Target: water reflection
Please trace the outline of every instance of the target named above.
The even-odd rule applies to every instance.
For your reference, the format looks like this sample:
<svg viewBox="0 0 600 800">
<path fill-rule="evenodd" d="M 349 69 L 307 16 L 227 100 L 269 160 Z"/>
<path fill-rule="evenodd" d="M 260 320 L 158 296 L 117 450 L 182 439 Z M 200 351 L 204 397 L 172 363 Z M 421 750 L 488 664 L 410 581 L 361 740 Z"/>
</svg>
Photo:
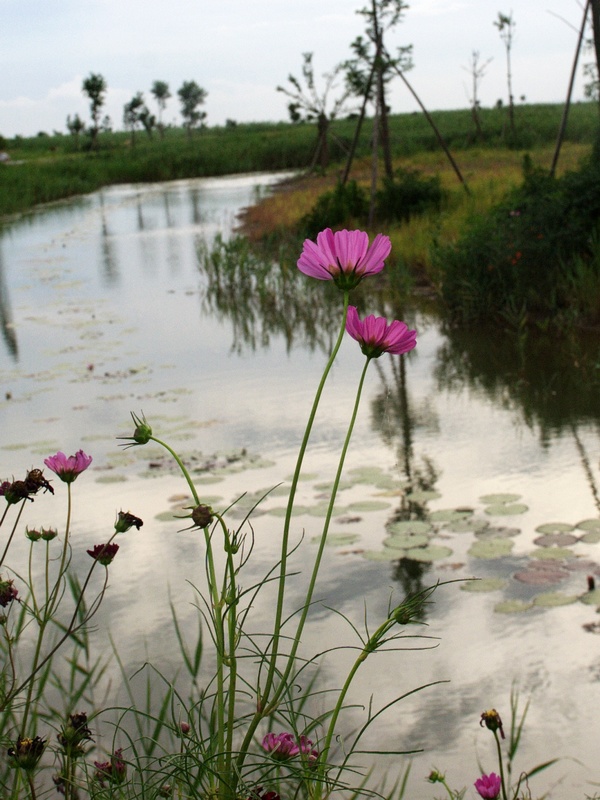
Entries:
<svg viewBox="0 0 600 800">
<path fill-rule="evenodd" d="M 588 422 L 598 425 L 600 381 L 600 338 L 597 333 L 573 331 L 554 338 L 540 333 L 532 332 L 524 338 L 513 333 L 484 330 L 474 330 L 444 326 L 443 331 L 446 338 L 439 350 L 434 373 L 439 389 L 459 392 L 466 387 L 484 395 L 502 407 L 518 410 L 530 427 L 538 424 L 542 443 L 549 444 L 553 434 L 569 430 L 573 424 Z"/>
<path fill-rule="evenodd" d="M 287 269 L 282 265 L 252 252 L 246 241 L 238 237 L 227 241 L 218 235 L 210 246 L 201 240 L 198 248 L 200 269 L 206 281 L 203 297 L 203 312 L 214 316 L 219 320 L 227 320 L 232 326 L 232 352 L 241 353 L 246 349 L 268 348 L 273 338 L 282 335 L 288 353 L 295 344 L 329 353 L 339 330 L 340 292 L 334 285 L 319 281 L 308 281 L 295 267 Z"/>
<path fill-rule="evenodd" d="M 9 293 L 5 274 L 4 259 L 0 248 L 0 326 L 2 330 L 2 336 L 7 347 L 9 354 L 15 362 L 18 361 L 18 346 L 16 333 L 14 325 Z"/>
</svg>

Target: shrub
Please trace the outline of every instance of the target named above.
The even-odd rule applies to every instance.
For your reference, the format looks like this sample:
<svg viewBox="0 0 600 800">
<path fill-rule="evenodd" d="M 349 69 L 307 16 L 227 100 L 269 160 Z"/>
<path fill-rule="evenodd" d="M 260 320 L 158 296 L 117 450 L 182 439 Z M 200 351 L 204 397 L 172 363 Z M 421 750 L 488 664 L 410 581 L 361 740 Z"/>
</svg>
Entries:
<svg viewBox="0 0 600 800">
<path fill-rule="evenodd" d="M 385 178 L 383 188 L 376 194 L 377 214 L 378 219 L 407 221 L 413 216 L 430 209 L 439 211 L 443 197 L 439 176 L 423 178 L 418 170 L 401 170 L 397 170 L 395 179 Z"/>
<path fill-rule="evenodd" d="M 366 191 L 353 180 L 344 185 L 339 181 L 334 190 L 325 193 L 319 197 L 311 212 L 303 217 L 300 221 L 300 226 L 303 233 L 310 238 L 314 236 L 325 227 L 333 227 L 346 222 L 351 219 L 361 219 L 367 215 L 369 204 Z"/>
<path fill-rule="evenodd" d="M 591 255 L 592 236 L 600 218 L 600 162 L 593 159 L 574 172 L 557 179 L 532 168 L 528 158 L 524 164 L 524 179 L 522 185 L 508 194 L 505 199 L 486 214 L 473 219 L 465 233 L 455 245 L 438 249 L 432 256 L 439 277 L 441 294 L 453 315 L 464 320 L 472 320 L 503 316 L 518 309 L 522 317 L 548 317 L 569 306 L 569 298 L 563 288 L 569 284 L 572 289 L 573 267 L 582 258 L 586 261 Z"/>
</svg>

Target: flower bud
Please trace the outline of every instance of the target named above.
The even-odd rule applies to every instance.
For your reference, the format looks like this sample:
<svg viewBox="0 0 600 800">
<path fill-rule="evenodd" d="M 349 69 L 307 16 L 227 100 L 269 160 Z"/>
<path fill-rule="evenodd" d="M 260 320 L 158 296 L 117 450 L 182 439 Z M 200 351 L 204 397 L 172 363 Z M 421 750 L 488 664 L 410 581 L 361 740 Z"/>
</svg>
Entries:
<svg viewBox="0 0 600 800">
<path fill-rule="evenodd" d="M 135 527 L 138 531 L 142 527 L 143 521 L 139 518 L 128 512 L 119 511 L 115 525 L 115 531 L 118 533 L 126 533 L 131 527 Z"/>
<path fill-rule="evenodd" d="M 213 516 L 212 509 L 206 505 L 200 504 L 192 510 L 191 517 L 195 525 L 199 528 L 206 528 L 213 522 Z"/>
<path fill-rule="evenodd" d="M 50 528 L 47 529 L 43 528 L 41 530 L 41 538 L 46 541 L 50 541 L 58 536 L 57 530 Z"/>
<path fill-rule="evenodd" d="M 505 737 L 501 719 L 499 714 L 495 708 L 481 713 L 480 726 L 485 726 L 493 732 L 499 731 L 503 740 Z"/>
<path fill-rule="evenodd" d="M 43 753 L 46 742 L 38 736 L 32 739 L 20 737 L 17 739 L 16 746 L 8 749 L 8 755 L 12 760 L 11 765 L 18 767 L 27 771 L 31 771 L 35 768 Z"/>
<path fill-rule="evenodd" d="M 35 529 L 29 529 L 27 526 L 26 529 L 25 534 L 27 538 L 33 542 L 39 541 L 42 536 L 42 532 Z"/>
</svg>

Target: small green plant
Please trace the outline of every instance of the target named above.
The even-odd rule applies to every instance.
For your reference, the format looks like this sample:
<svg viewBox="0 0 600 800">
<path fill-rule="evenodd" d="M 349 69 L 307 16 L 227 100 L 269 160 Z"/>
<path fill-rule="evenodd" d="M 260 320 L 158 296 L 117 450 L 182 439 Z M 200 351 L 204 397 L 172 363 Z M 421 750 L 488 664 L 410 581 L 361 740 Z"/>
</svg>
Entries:
<svg viewBox="0 0 600 800">
<path fill-rule="evenodd" d="M 397 170 L 393 179 L 385 178 L 383 188 L 376 194 L 376 214 L 378 219 L 389 221 L 408 221 L 411 217 L 427 211 L 439 211 L 443 200 L 443 194 L 439 177 L 424 177 L 416 170 Z"/>
<path fill-rule="evenodd" d="M 354 181 L 350 181 L 344 185 L 339 181 L 334 189 L 321 195 L 318 199 L 310 213 L 303 217 L 300 222 L 300 228 L 306 236 L 312 237 L 323 228 L 325 222 L 333 226 L 337 226 L 350 220 L 361 220 L 367 216 L 369 203 L 366 191 Z"/>
</svg>

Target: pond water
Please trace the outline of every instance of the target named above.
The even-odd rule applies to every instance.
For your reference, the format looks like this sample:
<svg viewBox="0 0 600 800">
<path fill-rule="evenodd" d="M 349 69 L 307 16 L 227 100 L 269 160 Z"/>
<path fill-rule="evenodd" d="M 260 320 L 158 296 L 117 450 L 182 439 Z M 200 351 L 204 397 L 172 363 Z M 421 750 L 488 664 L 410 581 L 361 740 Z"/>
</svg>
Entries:
<svg viewBox="0 0 600 800">
<path fill-rule="evenodd" d="M 592 795 L 600 780 L 598 761 L 600 682 L 600 594 L 588 592 L 588 575 L 600 582 L 599 422 L 600 342 L 593 335 L 525 338 L 504 332 L 447 330 L 434 312 L 417 304 L 401 309 L 404 320 L 419 331 L 418 348 L 403 360 L 385 355 L 371 366 L 332 527 L 335 545 L 328 548 L 316 606 L 303 645 L 307 654 L 322 648 L 322 641 L 351 642 L 349 627 L 325 608 L 332 604 L 360 627 L 367 602 L 371 628 L 382 619 L 390 598 L 443 581 L 478 577 L 486 580 L 440 586 L 426 615 L 428 640 L 406 640 L 408 651 L 376 655 L 359 673 L 351 700 L 362 704 L 373 694 L 376 707 L 422 684 L 445 681 L 401 701 L 364 741 L 371 749 L 425 750 L 414 757 L 407 796 L 418 799 L 441 794 L 424 780 L 434 766 L 471 798 L 479 760 L 486 771 L 496 770 L 490 733 L 479 727 L 480 712 L 495 706 L 509 725 L 509 697 L 513 683 L 530 706 L 516 771 L 557 756 L 560 762 L 531 781 L 533 795 L 549 789 L 558 800 Z M 131 673 L 148 659 L 167 672 L 178 666 L 176 648 L 170 645 L 172 597 L 183 624 L 193 628 L 193 593 L 186 581 L 201 582 L 202 541 L 175 516 L 186 503 L 186 487 L 155 448 L 119 449 L 115 436 L 131 434 L 130 412 L 144 413 L 156 433 L 191 460 L 208 501 L 219 509 L 246 492 L 241 508 L 290 476 L 313 395 L 339 322 L 340 300 L 319 283 L 278 267 L 253 279 L 198 260 L 198 249 L 219 234 L 227 241 L 238 213 L 280 176 L 254 175 L 113 188 L 37 211 L 0 228 L 1 398 L 0 478 L 18 477 L 58 449 L 71 453 L 82 447 L 95 461 L 75 485 L 74 563 L 85 566 L 85 549 L 106 539 L 119 508 L 144 518 L 144 527 L 121 538 L 96 636 L 106 645 L 107 629 Z M 363 360 L 355 341 L 345 341 L 324 394 L 307 459 L 292 535 L 305 539 L 295 558 L 298 569 L 307 568 L 323 521 L 323 495 L 334 474 Z M 256 542 L 250 574 L 259 575 L 277 556 L 284 500 L 279 489 L 262 502 L 254 521 Z M 61 525 L 66 495 L 58 481 L 56 496 L 42 495 L 27 510 L 27 523 Z M 399 307 L 375 286 L 361 298 L 366 311 L 398 316 Z M 339 653 L 324 662 L 323 679 L 338 685 L 351 656 Z M 269 618 L 269 602 L 256 602 L 254 629 Z M 290 605 L 301 602 L 302 577 L 291 590 Z M 362 718 L 353 710 L 346 721 L 349 729 Z M 377 769 L 398 768 L 397 758 Z"/>
</svg>

